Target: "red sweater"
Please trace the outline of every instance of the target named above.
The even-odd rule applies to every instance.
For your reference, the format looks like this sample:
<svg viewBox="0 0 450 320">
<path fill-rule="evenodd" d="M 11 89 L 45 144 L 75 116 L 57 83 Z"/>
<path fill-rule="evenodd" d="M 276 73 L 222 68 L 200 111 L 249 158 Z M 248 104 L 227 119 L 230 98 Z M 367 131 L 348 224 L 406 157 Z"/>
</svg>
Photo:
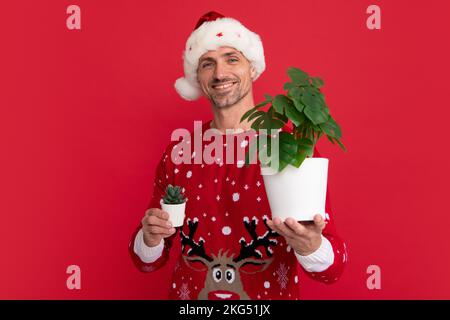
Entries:
<svg viewBox="0 0 450 320">
<path fill-rule="evenodd" d="M 299 299 L 299 270 L 302 266 L 282 236 L 270 230 L 265 223 L 266 218 L 271 217 L 271 213 L 258 163 L 248 166 L 242 165 L 243 157 L 233 164 L 226 164 L 226 136 L 223 134 L 223 159 L 218 159 L 214 164 L 174 164 L 171 160 L 172 149 L 177 154 L 177 142 L 173 142 L 168 145 L 157 167 L 153 194 L 149 208 L 160 208 L 160 200 L 168 184 L 183 186 L 187 197 L 185 223 L 174 236 L 165 239 L 162 256 L 152 263 L 144 263 L 134 251 L 134 242 L 141 225 L 137 226 L 128 248 L 134 263 L 141 272 L 152 272 L 161 268 L 166 264 L 173 241 L 181 241 L 182 249 L 174 270 L 169 295 L 169 299 Z M 346 246 L 336 233 L 330 202 L 329 192 L 327 192 L 326 210 L 328 223 L 322 234 L 331 243 L 334 256 L 333 264 L 322 272 L 309 272 L 304 269 L 308 276 L 318 281 L 329 284 L 334 283 L 341 275 L 347 260 Z M 247 142 L 239 143 L 239 136 L 246 133 L 233 134 L 235 152 L 239 148 L 246 148 Z M 202 126 L 202 135 L 210 126 L 210 121 Z M 316 149 L 313 156 L 320 157 Z"/>
</svg>

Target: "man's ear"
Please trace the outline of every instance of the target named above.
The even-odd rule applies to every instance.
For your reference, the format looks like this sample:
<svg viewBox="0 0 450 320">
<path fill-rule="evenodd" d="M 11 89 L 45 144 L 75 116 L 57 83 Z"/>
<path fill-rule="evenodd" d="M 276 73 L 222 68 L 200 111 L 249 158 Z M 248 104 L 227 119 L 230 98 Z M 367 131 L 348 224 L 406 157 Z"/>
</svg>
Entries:
<svg viewBox="0 0 450 320">
<path fill-rule="evenodd" d="M 256 70 L 254 66 L 252 65 L 251 64 L 251 71 L 250 69 L 251 76 L 252 81 L 256 76 Z"/>
</svg>

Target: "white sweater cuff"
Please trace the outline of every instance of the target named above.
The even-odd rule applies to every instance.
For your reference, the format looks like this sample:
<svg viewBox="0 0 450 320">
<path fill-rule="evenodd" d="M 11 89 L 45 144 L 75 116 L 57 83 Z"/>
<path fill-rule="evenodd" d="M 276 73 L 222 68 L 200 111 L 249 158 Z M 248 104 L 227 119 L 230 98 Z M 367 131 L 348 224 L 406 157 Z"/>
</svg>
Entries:
<svg viewBox="0 0 450 320">
<path fill-rule="evenodd" d="M 162 256 L 162 254 L 164 247 L 164 239 L 162 239 L 160 243 L 156 246 L 154 247 L 150 247 L 145 244 L 143 237 L 143 232 L 141 228 L 137 234 L 134 243 L 134 252 L 138 255 L 142 262 L 147 263 L 152 263 Z"/>
<path fill-rule="evenodd" d="M 325 271 L 328 267 L 332 265 L 334 261 L 334 254 L 332 246 L 328 239 L 321 234 L 322 240 L 320 247 L 314 252 L 306 256 L 299 255 L 294 249 L 294 252 L 299 262 L 307 272 L 320 272 Z"/>
</svg>

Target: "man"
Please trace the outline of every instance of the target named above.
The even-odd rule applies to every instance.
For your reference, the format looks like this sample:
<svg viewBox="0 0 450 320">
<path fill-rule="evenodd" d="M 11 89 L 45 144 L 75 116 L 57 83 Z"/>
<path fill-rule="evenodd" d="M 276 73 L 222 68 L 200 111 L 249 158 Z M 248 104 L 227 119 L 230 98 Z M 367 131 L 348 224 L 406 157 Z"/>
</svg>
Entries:
<svg viewBox="0 0 450 320">
<path fill-rule="evenodd" d="M 299 299 L 299 268 L 303 269 L 310 278 L 329 284 L 337 281 L 343 270 L 347 257 L 345 245 L 336 234 L 328 198 L 326 220 L 317 214 L 312 223 L 302 224 L 289 217 L 284 223 L 277 219 L 271 220 L 270 209 L 258 164 L 243 166 L 242 158 L 231 164 L 218 157 L 214 164 L 176 163 L 173 158 L 181 154 L 178 143 L 172 142 L 166 149 L 157 168 L 153 195 L 149 208 L 132 237 L 129 250 L 135 265 L 143 272 L 155 271 L 166 264 L 176 233 L 169 220 L 168 213 L 160 209 L 160 200 L 168 184 L 183 186 L 188 200 L 186 207 L 186 220 L 179 233 L 182 249 L 174 271 L 169 297 L 175 299 Z M 184 55 L 184 65 L 185 77 L 177 80 L 174 87 L 185 100 L 193 101 L 204 95 L 211 103 L 214 116 L 212 120 L 203 125 L 200 132 L 192 133 L 202 135 L 212 128 L 219 133 L 224 156 L 231 137 L 241 143 L 233 143 L 233 154 L 239 154 L 238 150 L 247 146 L 247 140 L 241 139 L 251 130 L 251 121 L 240 122 L 242 115 L 254 106 L 252 84 L 265 69 L 264 53 L 260 37 L 246 28 L 238 21 L 214 12 L 210 12 L 201 17 L 186 44 Z"/>
</svg>

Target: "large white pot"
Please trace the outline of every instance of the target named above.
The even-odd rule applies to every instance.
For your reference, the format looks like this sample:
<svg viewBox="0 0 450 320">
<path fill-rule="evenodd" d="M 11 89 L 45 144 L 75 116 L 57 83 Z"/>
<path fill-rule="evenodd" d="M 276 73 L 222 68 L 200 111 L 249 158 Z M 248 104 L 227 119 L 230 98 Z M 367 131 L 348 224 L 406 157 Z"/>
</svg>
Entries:
<svg viewBox="0 0 450 320">
<path fill-rule="evenodd" d="M 179 204 L 165 204 L 161 198 L 160 202 L 162 210 L 167 212 L 169 215 L 169 221 L 172 223 L 173 227 L 179 227 L 183 225 L 185 216 L 185 212 L 186 202 Z"/>
<path fill-rule="evenodd" d="M 306 158 L 299 168 L 289 165 L 279 173 L 270 168 L 261 167 L 261 172 L 265 185 L 266 192 L 272 213 L 272 218 L 279 217 L 283 222 L 287 217 L 292 217 L 298 221 L 312 221 L 315 214 L 321 214 L 325 219 L 325 207 L 327 186 L 328 170 L 328 158 Z"/>
</svg>

